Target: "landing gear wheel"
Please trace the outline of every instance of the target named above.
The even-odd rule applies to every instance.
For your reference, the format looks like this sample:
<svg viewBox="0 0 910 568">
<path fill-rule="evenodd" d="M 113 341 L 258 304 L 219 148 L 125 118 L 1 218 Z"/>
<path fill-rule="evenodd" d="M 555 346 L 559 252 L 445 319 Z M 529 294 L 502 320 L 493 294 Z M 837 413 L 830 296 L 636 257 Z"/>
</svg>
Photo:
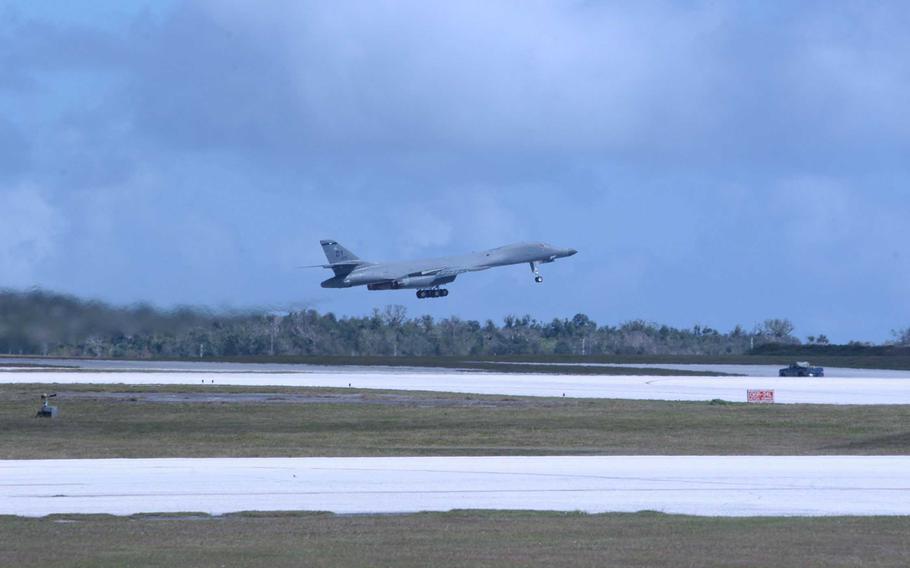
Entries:
<svg viewBox="0 0 910 568">
<path fill-rule="evenodd" d="M 538 265 L 540 264 L 536 261 L 529 262 L 532 273 L 534 274 L 534 279 L 536 283 L 542 283 L 543 279 L 539 272 Z"/>
<path fill-rule="evenodd" d="M 428 298 L 433 298 L 444 297 L 448 295 L 448 290 L 444 289 L 423 289 L 417 291 L 417 298 L 421 299 Z"/>
</svg>

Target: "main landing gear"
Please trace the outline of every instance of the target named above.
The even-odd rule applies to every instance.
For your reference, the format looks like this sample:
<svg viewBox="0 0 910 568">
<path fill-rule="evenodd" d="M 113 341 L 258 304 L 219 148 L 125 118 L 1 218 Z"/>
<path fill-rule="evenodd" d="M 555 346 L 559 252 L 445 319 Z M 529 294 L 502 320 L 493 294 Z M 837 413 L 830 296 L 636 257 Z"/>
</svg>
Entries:
<svg viewBox="0 0 910 568">
<path fill-rule="evenodd" d="M 537 283 L 542 283 L 543 279 L 538 269 L 539 263 L 535 261 L 529 263 L 532 271 L 534 275 L 534 281 Z"/>
<path fill-rule="evenodd" d="M 450 293 L 447 289 L 429 289 L 423 290 L 418 290 L 416 294 L 418 299 L 430 298 L 445 297 Z"/>
</svg>

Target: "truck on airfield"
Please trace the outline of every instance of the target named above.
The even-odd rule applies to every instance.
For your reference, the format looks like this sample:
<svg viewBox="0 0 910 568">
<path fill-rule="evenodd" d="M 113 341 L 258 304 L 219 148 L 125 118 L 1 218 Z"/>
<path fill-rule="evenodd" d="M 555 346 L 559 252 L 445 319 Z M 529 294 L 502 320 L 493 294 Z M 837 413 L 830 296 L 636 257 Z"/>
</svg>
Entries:
<svg viewBox="0 0 910 568">
<path fill-rule="evenodd" d="M 824 377 L 824 368 L 817 366 L 811 366 L 809 362 L 797 362 L 785 368 L 779 370 L 779 377 Z"/>
</svg>

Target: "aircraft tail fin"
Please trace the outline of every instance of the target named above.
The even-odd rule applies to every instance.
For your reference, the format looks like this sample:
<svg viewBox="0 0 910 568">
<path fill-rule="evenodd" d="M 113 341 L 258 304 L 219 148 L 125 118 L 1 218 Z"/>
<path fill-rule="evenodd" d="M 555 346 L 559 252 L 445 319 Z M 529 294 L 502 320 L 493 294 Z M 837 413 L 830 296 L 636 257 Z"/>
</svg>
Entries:
<svg viewBox="0 0 910 568">
<path fill-rule="evenodd" d="M 320 242 L 329 264 L 346 263 L 353 263 L 360 260 L 357 256 L 343 246 L 333 240 L 321 240 Z"/>
<path fill-rule="evenodd" d="M 322 266 L 325 268 L 331 268 L 337 277 L 346 276 L 359 266 L 371 264 L 362 260 L 347 249 L 333 240 L 322 240 L 320 243 L 327 258 L 328 264 Z"/>
</svg>

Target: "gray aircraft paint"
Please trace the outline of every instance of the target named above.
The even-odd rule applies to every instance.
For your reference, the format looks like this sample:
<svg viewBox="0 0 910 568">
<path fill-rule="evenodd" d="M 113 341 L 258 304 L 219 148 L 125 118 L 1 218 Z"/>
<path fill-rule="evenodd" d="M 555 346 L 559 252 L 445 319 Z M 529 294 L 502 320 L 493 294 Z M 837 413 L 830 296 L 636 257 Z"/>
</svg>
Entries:
<svg viewBox="0 0 910 568">
<path fill-rule="evenodd" d="M 333 240 L 321 240 L 321 244 L 328 262 L 321 267 L 332 269 L 335 276 L 321 283 L 323 288 L 345 288 L 365 285 L 371 290 L 418 289 L 433 289 L 453 281 L 459 274 L 492 268 L 526 263 L 530 265 L 537 282 L 543 282 L 538 270 L 539 265 L 576 254 L 576 250 L 559 248 L 543 243 L 516 243 L 484 251 L 457 256 L 408 261 L 388 262 L 373 262 L 362 260 L 347 249 Z"/>
</svg>

